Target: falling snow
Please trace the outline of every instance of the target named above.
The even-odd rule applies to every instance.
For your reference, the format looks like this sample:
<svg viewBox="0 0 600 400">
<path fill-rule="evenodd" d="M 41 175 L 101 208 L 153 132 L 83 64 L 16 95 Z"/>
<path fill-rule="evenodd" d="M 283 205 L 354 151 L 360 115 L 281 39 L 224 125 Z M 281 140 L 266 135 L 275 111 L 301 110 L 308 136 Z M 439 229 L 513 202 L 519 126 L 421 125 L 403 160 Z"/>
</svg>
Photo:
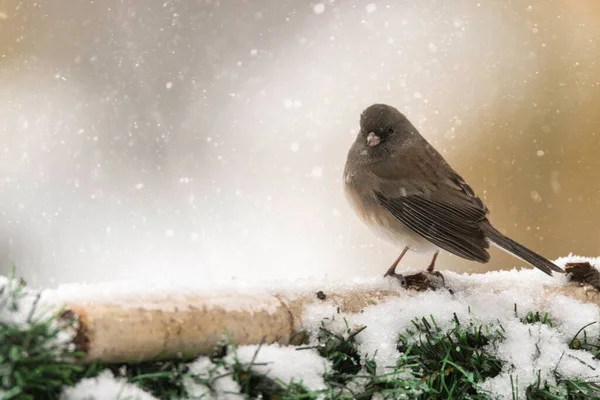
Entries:
<svg viewBox="0 0 600 400">
<path fill-rule="evenodd" d="M 313 10 L 315 14 L 320 14 L 324 12 L 325 10 L 325 5 L 321 3 L 318 3 L 314 5 Z"/>
<path fill-rule="evenodd" d="M 310 176 L 316 178 L 321 178 L 323 175 L 323 168 L 318 166 L 312 169 L 310 173 Z"/>
</svg>

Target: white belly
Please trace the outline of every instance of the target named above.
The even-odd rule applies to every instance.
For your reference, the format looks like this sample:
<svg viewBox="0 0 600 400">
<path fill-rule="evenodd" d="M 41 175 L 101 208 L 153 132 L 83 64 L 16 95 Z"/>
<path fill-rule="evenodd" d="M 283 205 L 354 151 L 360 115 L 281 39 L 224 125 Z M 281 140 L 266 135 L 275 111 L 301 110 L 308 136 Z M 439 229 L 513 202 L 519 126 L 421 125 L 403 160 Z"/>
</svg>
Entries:
<svg viewBox="0 0 600 400">
<path fill-rule="evenodd" d="M 389 223 L 389 219 L 386 221 L 382 221 L 373 215 L 372 217 L 367 219 L 361 218 L 367 227 L 378 237 L 384 241 L 400 249 L 407 247 L 412 251 L 422 253 L 432 253 L 438 250 L 438 247 L 424 238 L 414 232 L 398 221 L 394 219 L 392 224 Z"/>
</svg>

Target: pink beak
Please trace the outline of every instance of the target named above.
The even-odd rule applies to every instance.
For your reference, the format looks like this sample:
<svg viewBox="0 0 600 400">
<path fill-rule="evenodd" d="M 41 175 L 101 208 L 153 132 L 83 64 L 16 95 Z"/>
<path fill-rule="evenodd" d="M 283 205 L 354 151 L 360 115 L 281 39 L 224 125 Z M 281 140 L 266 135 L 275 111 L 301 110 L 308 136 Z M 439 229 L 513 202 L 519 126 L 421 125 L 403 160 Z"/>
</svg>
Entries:
<svg viewBox="0 0 600 400">
<path fill-rule="evenodd" d="M 372 147 L 376 146 L 377 145 L 381 142 L 381 138 L 374 133 L 375 132 L 370 132 L 367 137 L 367 146 Z"/>
</svg>

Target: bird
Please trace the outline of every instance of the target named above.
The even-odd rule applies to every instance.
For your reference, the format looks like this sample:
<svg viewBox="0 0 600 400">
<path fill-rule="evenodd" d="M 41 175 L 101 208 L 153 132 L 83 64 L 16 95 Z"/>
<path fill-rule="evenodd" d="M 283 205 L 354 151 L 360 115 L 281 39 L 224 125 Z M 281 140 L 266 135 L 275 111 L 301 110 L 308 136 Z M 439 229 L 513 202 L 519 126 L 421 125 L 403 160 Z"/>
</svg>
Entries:
<svg viewBox="0 0 600 400">
<path fill-rule="evenodd" d="M 488 220 L 489 209 L 466 182 L 419 132 L 403 113 L 388 104 L 372 104 L 360 114 L 360 129 L 348 152 L 343 174 L 344 193 L 350 205 L 362 221 L 379 237 L 403 250 L 383 276 L 403 279 L 402 275 L 396 273 L 396 267 L 408 250 L 434 255 L 426 271 L 431 274 L 439 274 L 434 268 L 440 250 L 444 250 L 464 259 L 486 264 L 490 259 L 489 251 L 490 243 L 551 276 L 553 272 L 565 273 L 562 269 L 547 259 L 501 233 Z"/>
</svg>

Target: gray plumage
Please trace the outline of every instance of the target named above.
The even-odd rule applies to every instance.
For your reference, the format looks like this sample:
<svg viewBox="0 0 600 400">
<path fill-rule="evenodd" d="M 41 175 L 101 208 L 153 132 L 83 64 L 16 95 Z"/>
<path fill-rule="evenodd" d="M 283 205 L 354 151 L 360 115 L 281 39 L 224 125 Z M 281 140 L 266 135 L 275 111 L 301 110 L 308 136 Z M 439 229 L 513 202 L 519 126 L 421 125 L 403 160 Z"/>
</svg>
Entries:
<svg viewBox="0 0 600 400">
<path fill-rule="evenodd" d="M 442 249 L 466 259 L 486 263 L 491 259 L 487 250 L 492 243 L 550 275 L 552 271 L 563 272 L 560 268 L 541 256 L 503 235 L 493 227 L 487 217 L 489 210 L 466 182 L 419 133 L 406 117 L 393 107 L 383 104 L 374 104 L 362 112 L 360 120 L 360 131 L 348 154 L 344 172 L 345 195 L 361 219 L 380 236 L 394 244 L 406 246 L 415 251 L 432 252 Z"/>
</svg>

